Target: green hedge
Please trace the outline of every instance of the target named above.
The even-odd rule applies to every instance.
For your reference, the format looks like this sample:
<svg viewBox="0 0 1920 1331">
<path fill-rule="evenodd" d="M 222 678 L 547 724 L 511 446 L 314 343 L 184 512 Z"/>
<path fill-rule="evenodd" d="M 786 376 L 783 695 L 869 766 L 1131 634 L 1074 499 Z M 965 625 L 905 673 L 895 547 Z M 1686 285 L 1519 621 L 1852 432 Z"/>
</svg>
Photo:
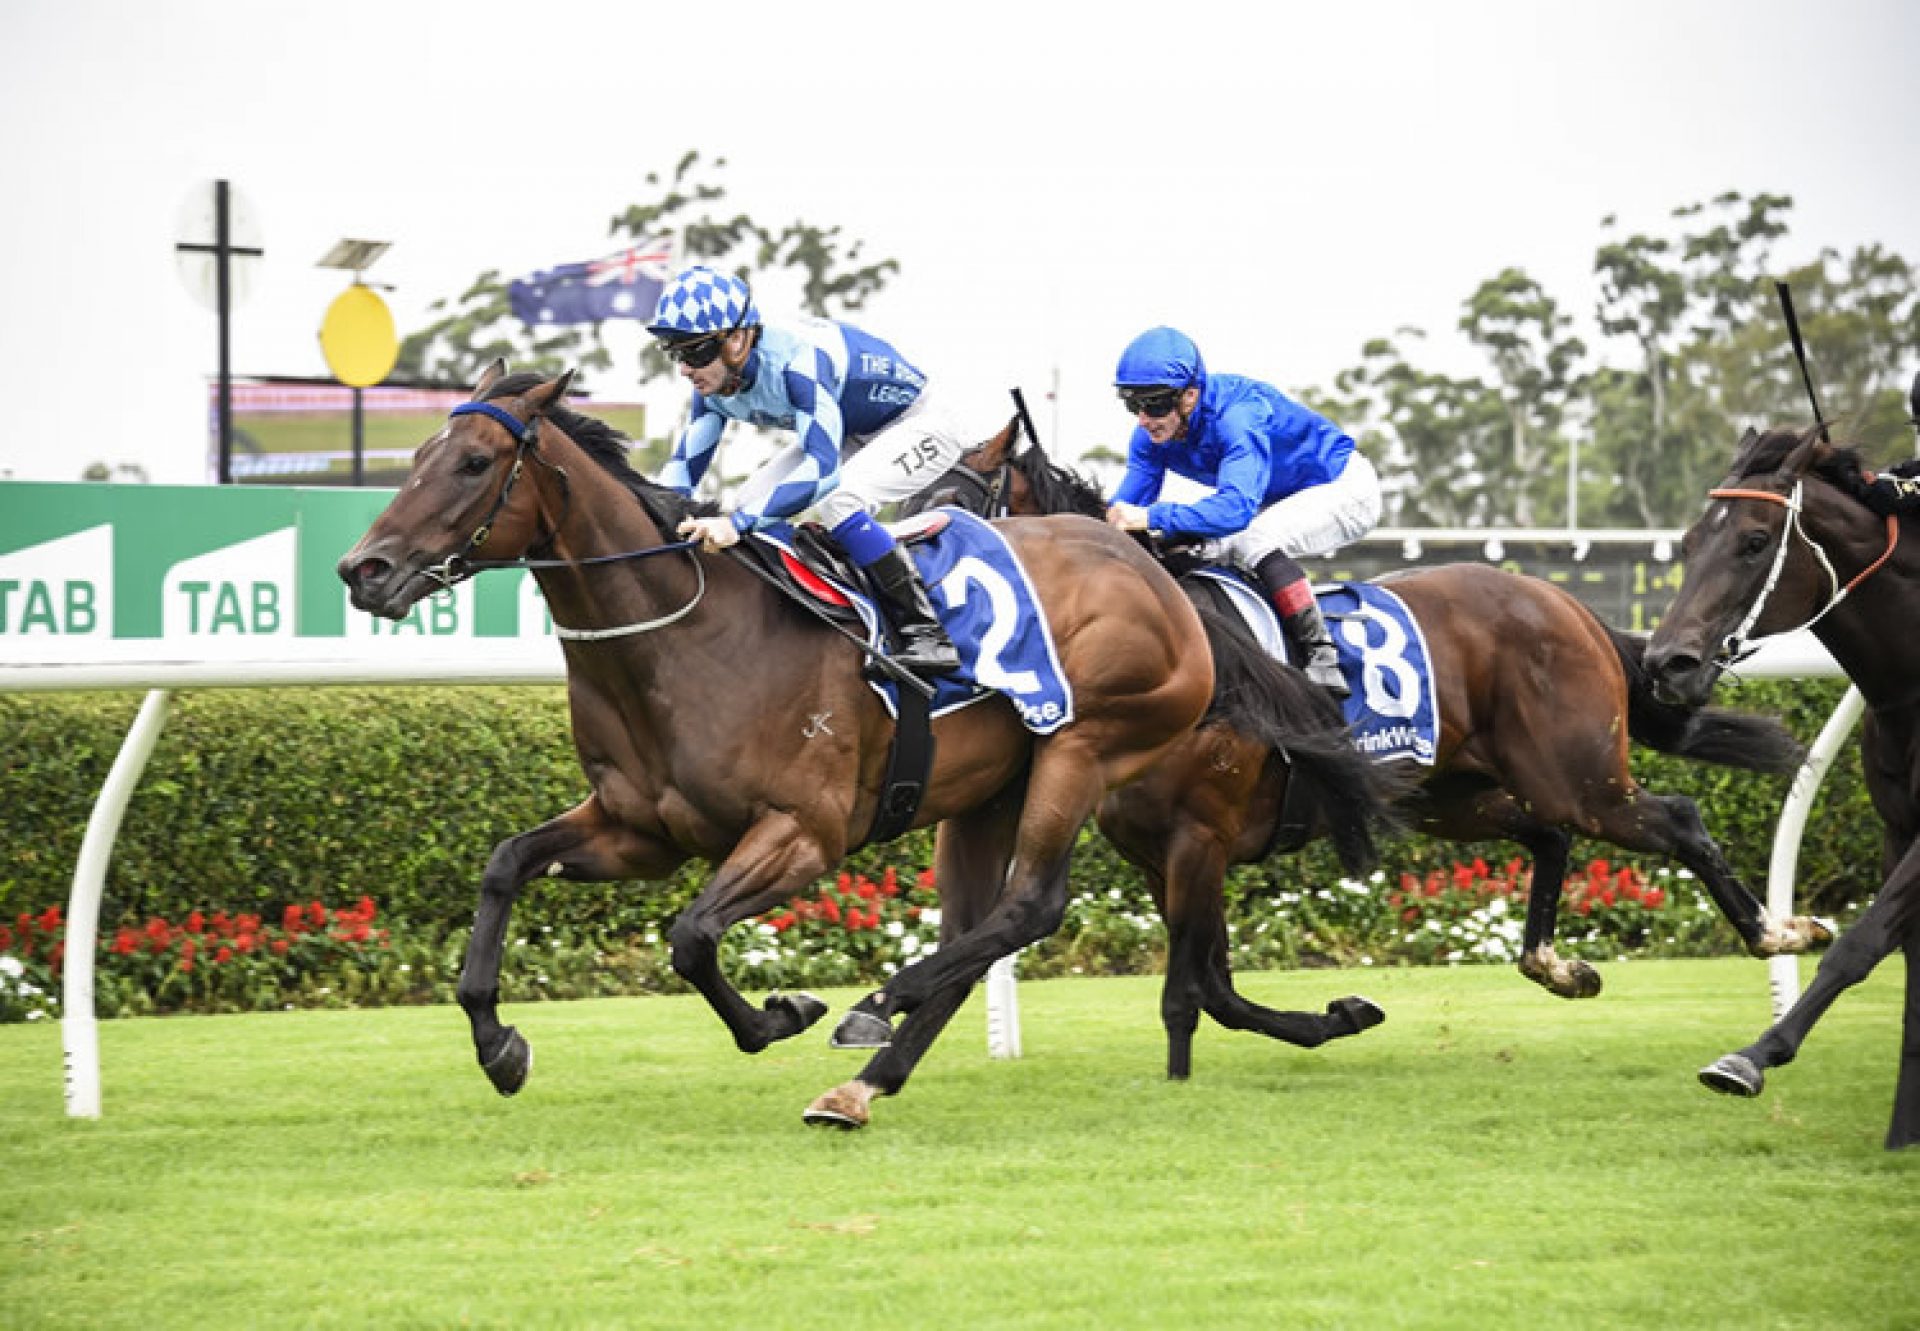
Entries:
<svg viewBox="0 0 1920 1331">
<path fill-rule="evenodd" d="M 158 747 L 131 801 L 110 871 L 102 927 L 216 909 L 276 915 L 287 903 L 375 898 L 384 919 L 422 928 L 463 928 L 471 919 L 480 871 L 495 843 L 567 809 L 587 793 L 570 742 L 563 691 L 558 687 L 202 691 L 178 695 Z M 140 701 L 137 695 L 0 695 L 0 921 L 65 901 L 86 819 Z M 1810 909 L 1846 914 L 1877 887 L 1878 827 L 1861 785 L 1857 754 L 1837 763 L 1808 829 L 1800 866 L 1801 900 Z M 1761 893 L 1773 830 L 1788 782 L 1688 764 L 1639 751 L 1635 771 L 1650 789 L 1694 795 L 1738 871 Z M 665 884 L 530 884 L 516 920 L 604 936 L 657 929 L 695 892 L 706 870 L 696 863 Z M 1749 683 L 1722 695 L 1729 703 L 1782 716 L 1809 743 L 1841 695 L 1839 682 Z M 1234 872 L 1229 889 L 1236 914 L 1305 884 L 1330 885 L 1339 875 L 1330 852 L 1319 848 Z M 1413 837 L 1388 848 L 1388 881 L 1481 856 L 1495 864 L 1513 858 L 1511 846 L 1465 847 Z M 1103 841 L 1088 833 L 1074 865 L 1074 890 L 1139 889 L 1138 880 Z M 931 835 L 919 833 L 853 859 L 855 872 L 916 869 L 930 862 Z M 1597 843 L 1581 842 L 1575 855 L 1626 858 Z"/>
</svg>

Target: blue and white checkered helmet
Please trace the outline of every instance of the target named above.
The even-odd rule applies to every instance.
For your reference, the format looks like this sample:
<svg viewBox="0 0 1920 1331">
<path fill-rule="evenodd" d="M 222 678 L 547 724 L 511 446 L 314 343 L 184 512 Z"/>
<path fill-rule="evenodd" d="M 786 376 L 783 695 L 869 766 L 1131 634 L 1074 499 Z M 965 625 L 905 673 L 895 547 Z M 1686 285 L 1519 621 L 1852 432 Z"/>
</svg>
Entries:
<svg viewBox="0 0 1920 1331">
<path fill-rule="evenodd" d="M 656 336 L 671 338 L 692 337 L 760 325 L 760 317 L 746 282 L 703 265 L 684 269 L 669 282 L 659 300 L 648 330 Z"/>
</svg>

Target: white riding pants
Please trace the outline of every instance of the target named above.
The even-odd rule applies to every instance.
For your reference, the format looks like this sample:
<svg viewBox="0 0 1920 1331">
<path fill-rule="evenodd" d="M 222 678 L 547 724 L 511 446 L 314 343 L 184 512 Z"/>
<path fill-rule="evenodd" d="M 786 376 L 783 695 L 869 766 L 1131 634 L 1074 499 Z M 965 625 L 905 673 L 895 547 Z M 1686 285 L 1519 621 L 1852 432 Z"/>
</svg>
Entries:
<svg viewBox="0 0 1920 1331">
<path fill-rule="evenodd" d="M 952 468 L 970 445 L 930 383 L 923 386 L 914 404 L 882 430 L 870 437 L 851 459 L 842 461 L 839 486 L 798 518 L 810 516 L 831 529 L 861 510 L 871 514 L 883 505 L 914 496 Z M 798 441 L 780 448 L 735 501 L 739 508 L 753 507 L 807 456 Z"/>
<path fill-rule="evenodd" d="M 1244 531 L 1209 546 L 1217 554 L 1235 557 L 1246 566 L 1254 569 L 1266 556 L 1278 552 L 1296 558 L 1326 553 L 1367 535 L 1379 521 L 1383 506 L 1377 473 L 1371 463 L 1357 451 L 1350 455 L 1340 475 L 1329 482 L 1308 488 L 1280 500 L 1259 513 Z"/>
</svg>

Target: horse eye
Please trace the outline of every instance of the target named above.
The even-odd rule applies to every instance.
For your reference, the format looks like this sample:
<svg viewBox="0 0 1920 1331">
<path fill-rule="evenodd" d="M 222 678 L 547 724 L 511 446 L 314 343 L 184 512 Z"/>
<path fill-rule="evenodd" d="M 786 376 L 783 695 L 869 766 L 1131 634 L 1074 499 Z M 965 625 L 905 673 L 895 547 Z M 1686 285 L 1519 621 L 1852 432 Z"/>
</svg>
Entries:
<svg viewBox="0 0 1920 1331">
<path fill-rule="evenodd" d="M 459 465 L 461 473 L 467 475 L 480 475 L 490 470 L 492 463 L 490 456 L 482 452 L 468 454 Z"/>
<path fill-rule="evenodd" d="M 1761 531 L 1753 531 L 1746 535 L 1742 543 L 1743 553 L 1750 556 L 1759 554 L 1766 549 L 1771 542 L 1771 538 L 1768 533 Z"/>
</svg>

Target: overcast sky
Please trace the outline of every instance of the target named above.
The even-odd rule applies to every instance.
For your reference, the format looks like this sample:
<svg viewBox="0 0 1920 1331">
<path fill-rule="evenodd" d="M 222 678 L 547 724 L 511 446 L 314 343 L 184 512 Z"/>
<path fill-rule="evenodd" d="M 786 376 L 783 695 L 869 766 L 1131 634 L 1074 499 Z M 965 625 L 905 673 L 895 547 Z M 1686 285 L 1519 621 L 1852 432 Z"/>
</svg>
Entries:
<svg viewBox="0 0 1920 1331">
<path fill-rule="evenodd" d="M 731 199 L 758 220 L 836 224 L 903 270 L 859 319 L 933 374 L 987 430 L 1016 382 L 1037 402 L 1057 368 L 1063 393 L 1039 421 L 1066 455 L 1126 433 L 1107 384 L 1119 349 L 1142 327 L 1169 321 L 1193 334 L 1212 365 L 1296 388 L 1329 382 L 1368 338 L 1413 325 L 1432 333 L 1439 368 L 1477 369 L 1451 331 L 1472 288 L 1507 265 L 1523 267 L 1581 315 L 1593 306 L 1592 256 L 1609 212 L 1633 229 L 1659 229 L 1671 208 L 1733 189 L 1795 198 L 1786 262 L 1876 241 L 1920 263 L 1920 12 L 1910 0 L 1610 0 L 1606 3 L 972 3 L 964 5 L 497 3 L 0 0 L 0 180 L 0 355 L 10 375 L 0 474 L 70 481 L 91 461 L 142 463 L 159 482 L 205 478 L 206 386 L 216 367 L 216 321 L 181 285 L 172 251 L 181 210 L 197 182 L 227 178 L 251 206 L 267 254 L 233 328 L 235 373 L 324 375 L 318 325 L 345 278 L 314 263 L 341 236 L 393 241 L 375 268 L 404 334 L 486 268 L 517 274 L 607 252 L 609 219 L 690 148 L 725 159 Z"/>
</svg>

